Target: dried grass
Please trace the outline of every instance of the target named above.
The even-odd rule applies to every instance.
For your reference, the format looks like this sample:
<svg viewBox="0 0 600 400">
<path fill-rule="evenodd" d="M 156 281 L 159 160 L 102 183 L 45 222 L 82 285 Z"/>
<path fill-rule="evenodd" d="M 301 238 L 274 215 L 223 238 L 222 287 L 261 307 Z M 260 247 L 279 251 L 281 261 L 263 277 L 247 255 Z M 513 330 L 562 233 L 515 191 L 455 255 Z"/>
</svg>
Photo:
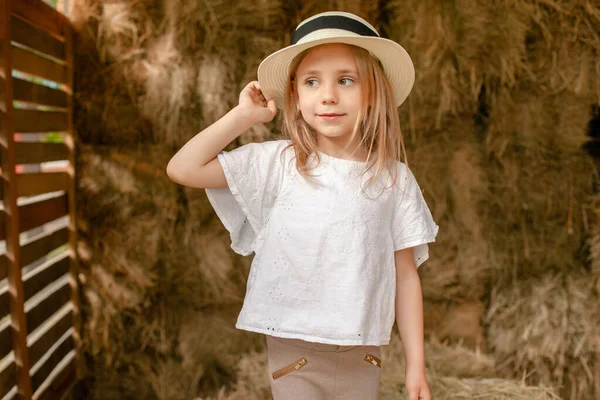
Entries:
<svg viewBox="0 0 600 400">
<path fill-rule="evenodd" d="M 600 349 L 600 314 L 596 305 L 600 302 L 598 276 L 571 271 L 567 273 L 548 273 L 540 279 L 531 279 L 515 282 L 512 287 L 493 290 L 486 321 L 489 326 L 488 333 L 489 342 L 498 360 L 498 370 L 504 376 L 514 376 L 524 371 L 528 372 L 524 379 L 529 383 L 551 385 L 559 389 L 566 399 L 592 398 L 594 387 L 594 363 L 599 361 L 595 359 Z"/>
<path fill-rule="evenodd" d="M 197 71 L 192 62 L 186 61 L 175 45 L 175 32 L 171 31 L 158 38 L 147 46 L 147 57 L 141 62 L 145 69 L 144 91 L 140 98 L 140 107 L 142 114 L 152 121 L 157 136 L 167 145 L 177 144 L 189 139 L 199 128 L 192 131 L 182 130 L 181 126 L 188 127 L 200 126 L 196 116 L 189 115 L 189 111 L 194 108 L 193 86 L 189 83 L 195 82 L 197 78 Z"/>
<path fill-rule="evenodd" d="M 532 25 L 531 39 L 528 47 L 528 67 L 536 78 L 535 83 L 554 93 L 562 93 L 566 91 L 590 99 L 589 103 L 600 104 L 600 31 L 596 28 L 600 23 L 600 10 L 595 2 L 589 1 L 548 0 L 543 2 L 531 2 L 533 6 L 530 13 Z"/>
<path fill-rule="evenodd" d="M 465 116 L 449 121 L 444 131 L 407 139 L 408 165 L 415 173 L 434 218 L 441 228 L 435 244 L 430 245 L 431 258 L 419 271 L 423 281 L 422 289 L 425 298 L 429 300 L 446 301 L 470 301 L 480 299 L 485 293 L 484 283 L 489 264 L 489 246 L 483 234 L 486 219 L 484 199 L 489 196 L 485 173 L 482 166 L 483 150 L 471 117 Z"/>
<path fill-rule="evenodd" d="M 600 276 L 600 197 L 596 194 L 591 202 L 590 209 L 590 214 L 591 226 L 590 233 L 587 239 L 587 244 L 590 252 L 589 259 L 591 267 L 591 271 L 594 276 Z M 598 290 L 600 293 L 600 288 Z"/>
</svg>

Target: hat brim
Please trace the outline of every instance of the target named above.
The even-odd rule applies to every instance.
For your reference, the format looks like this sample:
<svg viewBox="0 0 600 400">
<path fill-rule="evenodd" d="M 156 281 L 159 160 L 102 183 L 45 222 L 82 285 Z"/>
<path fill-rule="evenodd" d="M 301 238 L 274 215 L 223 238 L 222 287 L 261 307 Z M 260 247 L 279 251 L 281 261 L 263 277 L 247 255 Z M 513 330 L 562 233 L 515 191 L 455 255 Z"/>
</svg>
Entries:
<svg viewBox="0 0 600 400">
<path fill-rule="evenodd" d="M 392 88 L 396 107 L 400 106 L 408 96 L 413 86 L 415 77 L 414 67 L 411 58 L 401 45 L 391 40 L 379 37 L 351 36 L 344 36 L 330 37 L 314 40 L 304 43 L 300 43 L 286 47 L 270 55 L 261 62 L 258 69 L 258 80 L 265 97 L 274 99 L 278 108 L 283 108 L 284 98 L 288 77 L 290 64 L 294 58 L 304 50 L 323 44 L 332 43 L 343 43 L 363 48 L 367 50 L 379 60 Z"/>
</svg>

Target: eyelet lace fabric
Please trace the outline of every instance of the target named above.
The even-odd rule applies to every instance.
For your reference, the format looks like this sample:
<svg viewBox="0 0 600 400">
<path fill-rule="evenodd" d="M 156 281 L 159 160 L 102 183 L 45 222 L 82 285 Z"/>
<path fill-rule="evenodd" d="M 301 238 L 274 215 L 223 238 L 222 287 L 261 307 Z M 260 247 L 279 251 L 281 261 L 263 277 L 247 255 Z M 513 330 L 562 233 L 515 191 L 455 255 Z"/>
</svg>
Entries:
<svg viewBox="0 0 600 400">
<path fill-rule="evenodd" d="M 237 328 L 281 337 L 341 345 L 388 345 L 394 320 L 395 280 L 394 251 L 413 247 L 416 267 L 420 266 L 429 256 L 427 243 L 435 241 L 438 230 L 413 174 L 403 163 L 397 163 L 399 185 L 380 193 L 378 184 L 365 187 L 366 178 L 358 176 L 365 163 L 335 158 L 319 152 L 320 162 L 312 172 L 316 177 L 317 185 L 306 180 L 296 171 L 293 148 L 284 149 L 291 141 L 278 140 L 261 143 L 251 143 L 229 152 L 221 152 L 218 156 L 228 183 L 228 189 L 206 189 L 207 195 L 218 216 L 231 235 L 232 249 L 240 255 L 255 254 L 250 271 L 244 303 L 236 324 Z M 316 153 L 308 161 L 315 161 Z"/>
</svg>

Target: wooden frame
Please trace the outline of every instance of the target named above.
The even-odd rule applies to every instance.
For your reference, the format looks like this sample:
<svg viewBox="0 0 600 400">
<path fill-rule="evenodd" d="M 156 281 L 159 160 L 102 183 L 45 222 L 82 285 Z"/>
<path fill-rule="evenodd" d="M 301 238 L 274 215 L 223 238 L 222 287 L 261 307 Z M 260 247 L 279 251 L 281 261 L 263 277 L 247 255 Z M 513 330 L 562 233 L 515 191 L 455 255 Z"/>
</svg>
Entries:
<svg viewBox="0 0 600 400">
<path fill-rule="evenodd" d="M 77 235 L 75 221 L 75 133 L 72 122 L 73 58 L 73 31 L 68 19 L 41 0 L 0 0 L 0 158 L 2 173 L 0 192 L 4 208 L 0 212 L 0 240 L 6 240 L 6 254 L 0 255 L 0 398 L 43 399 L 61 399 L 67 396 L 81 371 L 79 353 L 80 343 L 80 316 L 78 296 L 78 261 L 76 255 Z M 65 142 L 23 142 L 14 135 L 31 132 L 60 132 Z M 53 161 L 63 161 L 68 166 L 61 171 L 51 172 L 39 167 L 39 172 L 21 173 L 22 165 L 38 165 Z M 43 233 L 26 240 L 22 234 L 33 229 L 44 229 Z M 68 219 L 68 226 L 62 226 L 58 223 L 63 217 Z M 41 228 L 50 222 L 55 228 Z M 10 313 L 10 324 L 4 317 Z"/>
</svg>

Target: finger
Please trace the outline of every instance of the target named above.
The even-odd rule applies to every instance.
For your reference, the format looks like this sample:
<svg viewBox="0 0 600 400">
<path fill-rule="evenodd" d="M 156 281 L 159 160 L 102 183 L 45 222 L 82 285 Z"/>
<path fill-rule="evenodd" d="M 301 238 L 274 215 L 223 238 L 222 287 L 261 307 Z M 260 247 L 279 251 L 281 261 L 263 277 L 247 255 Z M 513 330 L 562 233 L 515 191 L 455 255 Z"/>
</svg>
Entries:
<svg viewBox="0 0 600 400">
<path fill-rule="evenodd" d="M 430 390 L 426 389 L 425 389 L 421 391 L 421 398 L 424 400 L 431 400 L 432 398 Z"/>
<path fill-rule="evenodd" d="M 271 112 L 274 117 L 276 115 L 278 110 L 276 105 L 275 100 L 271 99 L 267 102 L 267 107 Z"/>
</svg>

